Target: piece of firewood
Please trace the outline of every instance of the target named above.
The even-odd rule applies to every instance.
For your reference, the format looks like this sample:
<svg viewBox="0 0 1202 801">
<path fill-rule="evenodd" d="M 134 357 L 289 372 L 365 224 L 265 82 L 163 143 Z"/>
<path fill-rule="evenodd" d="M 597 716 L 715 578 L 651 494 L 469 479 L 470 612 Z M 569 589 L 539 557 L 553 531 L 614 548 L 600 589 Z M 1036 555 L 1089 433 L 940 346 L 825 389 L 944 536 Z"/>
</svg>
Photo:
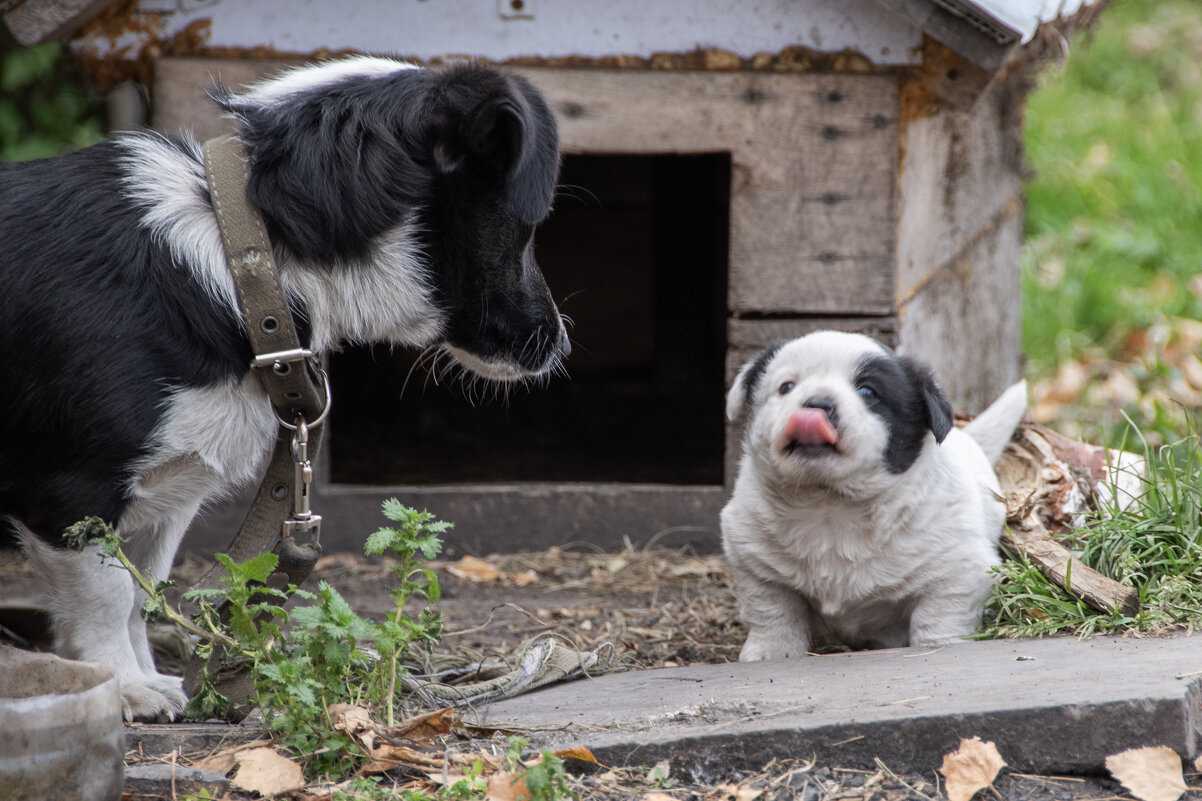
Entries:
<svg viewBox="0 0 1202 801">
<path fill-rule="evenodd" d="M 1008 527 L 1002 538 L 1002 544 L 1009 549 L 1023 554 L 1050 580 L 1096 609 L 1108 613 L 1134 614 L 1139 608 L 1138 592 L 1134 588 L 1118 583 L 1085 565 L 1062 544 L 1049 534 L 1036 511 L 1032 510 L 1024 519 L 1008 521 Z"/>
</svg>

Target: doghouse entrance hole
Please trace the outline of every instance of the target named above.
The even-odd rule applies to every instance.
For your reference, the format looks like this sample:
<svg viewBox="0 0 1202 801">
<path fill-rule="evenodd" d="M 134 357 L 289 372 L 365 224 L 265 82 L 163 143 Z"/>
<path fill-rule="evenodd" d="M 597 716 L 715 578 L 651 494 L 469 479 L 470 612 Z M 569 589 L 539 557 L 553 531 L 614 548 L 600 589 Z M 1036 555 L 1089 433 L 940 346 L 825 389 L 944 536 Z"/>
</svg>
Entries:
<svg viewBox="0 0 1202 801">
<path fill-rule="evenodd" d="M 377 348 L 352 348 L 331 359 L 334 394 L 330 439 L 330 477 L 333 483 L 415 485 L 529 481 L 623 482 L 707 485 L 722 484 L 724 433 L 723 405 L 730 168 L 729 153 L 690 155 L 578 155 L 565 158 L 555 210 L 536 234 L 536 256 L 562 312 L 572 318 L 573 351 L 566 365 L 570 378 L 554 377 L 546 387 L 512 388 L 506 401 L 478 402 L 482 393 L 491 398 L 492 390 L 476 388 L 474 406 L 458 379 L 440 387 L 422 366 L 410 371 L 418 354 Z"/>
</svg>

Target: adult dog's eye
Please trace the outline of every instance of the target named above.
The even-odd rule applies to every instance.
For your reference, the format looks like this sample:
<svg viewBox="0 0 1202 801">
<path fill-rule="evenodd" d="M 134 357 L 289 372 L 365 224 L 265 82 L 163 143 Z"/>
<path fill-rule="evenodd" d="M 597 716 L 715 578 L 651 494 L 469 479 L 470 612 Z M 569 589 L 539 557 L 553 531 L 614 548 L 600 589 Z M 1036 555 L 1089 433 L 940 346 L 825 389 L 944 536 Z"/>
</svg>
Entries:
<svg viewBox="0 0 1202 801">
<path fill-rule="evenodd" d="M 866 401 L 874 401 L 878 399 L 877 393 L 869 386 L 862 386 L 857 389 L 857 393 Z"/>
<path fill-rule="evenodd" d="M 792 391 L 796 386 L 795 382 L 791 381 L 785 381 L 780 385 L 779 392 L 781 395 L 785 395 Z"/>
</svg>

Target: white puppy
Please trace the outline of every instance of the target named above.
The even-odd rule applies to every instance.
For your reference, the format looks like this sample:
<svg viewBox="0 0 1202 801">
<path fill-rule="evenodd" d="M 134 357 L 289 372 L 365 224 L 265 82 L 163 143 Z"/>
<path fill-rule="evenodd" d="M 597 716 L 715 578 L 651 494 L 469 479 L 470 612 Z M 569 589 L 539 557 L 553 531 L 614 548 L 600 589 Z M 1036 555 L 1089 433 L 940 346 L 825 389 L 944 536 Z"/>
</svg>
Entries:
<svg viewBox="0 0 1202 801">
<path fill-rule="evenodd" d="M 997 544 L 1005 517 L 993 466 L 1026 409 L 1026 384 L 1016 384 L 963 430 L 954 428 L 951 406 L 928 368 L 861 335 L 824 331 L 770 346 L 741 370 L 726 399 L 729 419 L 744 419 L 744 451 L 732 498 L 721 514 L 724 549 L 733 573 L 742 619 L 750 630 L 739 659 L 753 661 L 803 656 L 815 640 L 840 642 L 857 648 L 953 643 L 976 629 L 992 580 L 988 569 L 998 563 Z"/>
</svg>

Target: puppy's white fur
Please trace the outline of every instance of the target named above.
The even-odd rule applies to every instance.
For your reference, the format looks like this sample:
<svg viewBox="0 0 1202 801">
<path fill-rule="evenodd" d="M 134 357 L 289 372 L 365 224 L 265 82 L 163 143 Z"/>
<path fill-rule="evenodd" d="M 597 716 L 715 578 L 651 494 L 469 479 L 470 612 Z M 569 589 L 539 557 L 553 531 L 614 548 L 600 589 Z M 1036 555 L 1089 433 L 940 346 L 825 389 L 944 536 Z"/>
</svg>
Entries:
<svg viewBox="0 0 1202 801">
<path fill-rule="evenodd" d="M 891 430 L 856 391 L 855 375 L 866 357 L 891 357 L 891 351 L 863 336 L 821 331 L 784 345 L 769 362 L 749 399 L 746 383 L 752 364 L 743 369 L 728 395 L 728 415 L 734 418 L 749 407 L 743 456 L 733 495 L 721 515 L 724 548 L 733 573 L 742 619 L 750 630 L 739 659 L 753 661 L 803 656 L 817 639 L 869 647 L 951 644 L 974 632 L 991 585 L 989 568 L 999 563 L 996 547 L 1005 515 L 993 466 L 1026 408 L 1025 384 L 1017 384 L 964 430 L 952 429 L 940 444 L 929 431 L 913 464 L 899 474 L 887 469 L 884 456 Z M 838 450 L 802 454 L 786 452 L 781 441 L 786 422 L 803 398 L 829 397 L 837 406 Z M 782 395 L 788 381 L 797 387 Z"/>
</svg>

